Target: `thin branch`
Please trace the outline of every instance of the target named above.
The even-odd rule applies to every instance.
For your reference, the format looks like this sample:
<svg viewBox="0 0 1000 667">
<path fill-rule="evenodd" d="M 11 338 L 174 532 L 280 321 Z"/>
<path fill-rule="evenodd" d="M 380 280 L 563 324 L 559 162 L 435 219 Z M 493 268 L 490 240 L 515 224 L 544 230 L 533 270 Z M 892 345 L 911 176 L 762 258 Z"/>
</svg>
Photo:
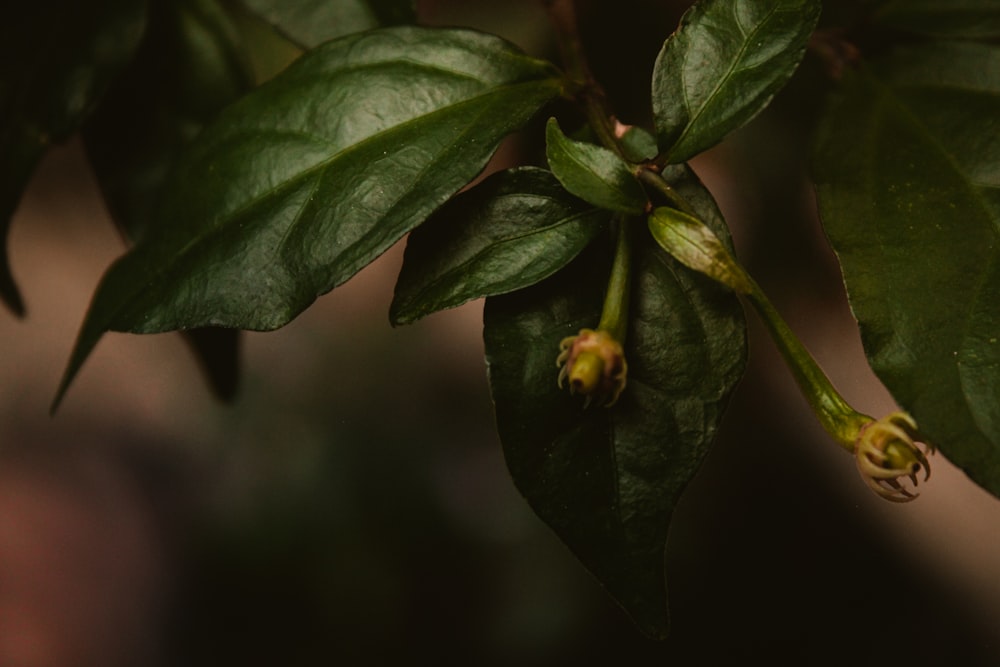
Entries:
<svg viewBox="0 0 1000 667">
<path fill-rule="evenodd" d="M 542 0 L 556 34 L 562 60 L 570 77 L 579 89 L 578 95 L 584 106 L 587 121 L 596 134 L 601 144 L 621 155 L 625 154 L 615 133 L 615 124 L 603 89 L 591 72 L 580 36 L 575 6 L 573 0 Z"/>
</svg>

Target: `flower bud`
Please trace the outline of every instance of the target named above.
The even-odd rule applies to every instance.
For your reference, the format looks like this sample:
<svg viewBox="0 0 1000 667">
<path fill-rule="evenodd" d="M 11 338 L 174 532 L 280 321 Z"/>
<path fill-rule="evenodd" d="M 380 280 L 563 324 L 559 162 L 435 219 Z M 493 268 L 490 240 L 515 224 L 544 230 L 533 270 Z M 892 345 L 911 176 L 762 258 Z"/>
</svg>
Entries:
<svg viewBox="0 0 1000 667">
<path fill-rule="evenodd" d="M 627 365 L 621 344 L 613 338 L 609 332 L 601 330 L 581 329 L 578 335 L 565 338 L 560 343 L 561 351 L 557 359 L 557 366 L 561 367 L 557 382 L 561 388 L 568 378 L 570 393 L 585 395 L 588 407 L 592 400 L 609 407 L 616 402 L 626 384 Z"/>
<path fill-rule="evenodd" d="M 895 502 L 908 502 L 918 496 L 899 480 L 906 479 L 914 488 L 918 483 L 917 473 L 923 468 L 925 481 L 929 478 L 930 470 L 929 463 L 924 452 L 933 453 L 934 447 L 926 443 L 914 442 L 913 435 L 916 431 L 916 423 L 907 413 L 895 412 L 880 420 L 869 422 L 860 429 L 855 444 L 855 456 L 859 471 L 867 485 L 882 497 Z"/>
</svg>

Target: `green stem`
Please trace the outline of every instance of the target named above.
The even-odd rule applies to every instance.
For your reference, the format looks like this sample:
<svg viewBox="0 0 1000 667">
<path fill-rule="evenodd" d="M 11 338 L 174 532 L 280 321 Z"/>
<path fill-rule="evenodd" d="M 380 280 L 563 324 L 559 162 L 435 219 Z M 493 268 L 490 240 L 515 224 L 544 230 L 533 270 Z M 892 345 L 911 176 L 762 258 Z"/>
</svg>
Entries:
<svg viewBox="0 0 1000 667">
<path fill-rule="evenodd" d="M 862 426 L 874 420 L 851 407 L 835 388 L 824 372 L 800 340 L 792 331 L 757 283 L 748 277 L 752 288 L 747 297 L 765 325 L 805 397 L 825 430 L 843 447 L 849 451 L 854 451 L 856 438 Z"/>
<path fill-rule="evenodd" d="M 623 345 L 627 331 L 630 296 L 632 243 L 631 238 L 631 226 L 628 219 L 617 219 L 615 254 L 598 328 L 611 334 L 616 341 Z"/>
<path fill-rule="evenodd" d="M 573 0 L 543 0 L 556 34 L 562 58 L 568 73 L 577 86 L 588 123 L 603 146 L 624 157 L 624 151 L 615 132 L 610 111 L 603 89 L 593 75 L 589 67 L 579 32 L 575 8 Z M 626 219 L 618 219 L 616 226 L 616 250 L 598 329 L 608 331 L 619 343 L 623 343 L 627 330 L 631 275 L 631 252 L 630 226 Z"/>
<path fill-rule="evenodd" d="M 675 208 L 696 218 L 700 218 L 693 206 L 676 191 L 662 176 L 659 172 L 652 169 L 643 164 L 637 171 L 637 178 L 643 183 L 651 187 L 664 196 L 667 201 Z"/>
<path fill-rule="evenodd" d="M 850 451 L 854 449 L 854 442 L 861 427 L 873 419 L 854 410 L 835 389 L 828 378 L 802 343 L 792 331 L 757 283 L 753 280 L 731 252 L 703 221 L 690 204 L 682 197 L 654 170 L 643 168 L 637 174 L 641 181 L 662 194 L 674 207 L 688 216 L 672 219 L 665 215 L 657 218 L 657 223 L 669 225 L 668 234 L 661 228 L 653 232 L 658 242 L 680 262 L 716 280 L 748 298 L 768 330 L 800 388 L 823 427 L 842 446 Z M 689 252 L 692 245 L 698 248 L 698 252 Z"/>
</svg>

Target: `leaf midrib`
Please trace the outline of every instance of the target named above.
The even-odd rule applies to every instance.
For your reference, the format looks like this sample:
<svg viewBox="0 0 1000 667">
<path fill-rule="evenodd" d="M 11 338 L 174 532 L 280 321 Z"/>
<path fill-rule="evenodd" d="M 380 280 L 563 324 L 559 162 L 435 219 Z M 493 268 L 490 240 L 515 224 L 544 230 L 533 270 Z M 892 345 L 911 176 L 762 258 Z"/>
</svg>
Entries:
<svg viewBox="0 0 1000 667">
<path fill-rule="evenodd" d="M 424 122 L 435 115 L 452 113 L 508 90 L 537 85 L 556 80 L 552 79 L 543 79 L 504 85 L 458 103 L 439 108 L 427 114 L 420 115 L 376 133 L 338 151 L 327 158 L 297 173 L 292 177 L 262 192 L 257 196 L 247 201 L 245 205 L 234 209 L 225 216 L 221 216 L 211 225 L 205 227 L 203 232 L 194 236 L 175 253 L 174 257 L 181 258 L 198 245 L 235 221 L 240 220 L 248 213 L 265 201 L 281 195 L 287 190 L 293 189 L 305 182 L 315 174 L 322 172 L 336 162 L 357 152 L 380 139 Z M 151 278 L 158 278 L 167 271 L 159 271 L 151 274 Z M 290 231 L 300 223 L 298 218 L 288 226 Z"/>
<path fill-rule="evenodd" d="M 461 272 L 464 268 L 476 263 L 489 251 L 495 248 L 506 246 L 517 241 L 550 231 L 573 223 L 588 216 L 595 214 L 601 210 L 595 207 L 585 211 L 579 212 L 562 219 L 558 222 L 534 230 L 503 238 L 481 249 L 461 263 L 456 265 L 430 282 L 413 297 L 407 300 L 408 303 L 419 302 L 425 295 L 457 272 Z M 468 297 L 467 301 L 485 296 L 484 295 Z M 550 197 L 543 197 L 548 200 L 558 201 Z M 412 309 L 422 313 L 425 309 Z M 486 296 L 498 296 L 498 293 L 485 295 Z"/>
<path fill-rule="evenodd" d="M 764 19 L 759 22 L 752 32 L 743 40 L 743 44 L 727 69 L 724 77 L 720 78 L 718 83 L 694 115 L 689 116 L 689 120 L 681 134 L 669 151 L 670 156 L 675 155 L 677 147 L 682 145 L 687 136 L 700 118 L 711 105 L 734 73 L 740 70 L 736 65 L 743 57 L 753 40 L 752 36 L 757 34 L 765 23 L 779 10 L 776 6 L 772 6 L 771 10 L 767 13 Z M 684 96 L 685 105 L 691 109 L 687 85 L 682 85 L 682 92 Z M 738 26 L 739 24 L 734 15 L 733 20 Z M 680 71 L 685 72 L 683 66 Z"/>
</svg>

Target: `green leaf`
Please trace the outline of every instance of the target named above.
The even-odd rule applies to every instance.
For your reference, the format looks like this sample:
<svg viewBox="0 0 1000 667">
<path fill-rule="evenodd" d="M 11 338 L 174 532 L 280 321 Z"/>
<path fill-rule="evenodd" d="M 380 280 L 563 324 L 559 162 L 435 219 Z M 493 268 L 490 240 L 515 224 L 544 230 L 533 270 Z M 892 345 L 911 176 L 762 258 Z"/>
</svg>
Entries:
<svg viewBox="0 0 1000 667">
<path fill-rule="evenodd" d="M 0 199 L 0 298 L 17 314 L 23 314 L 24 306 L 11 272 L 7 256 L 6 241 L 10 221 L 37 163 L 51 145 L 68 139 L 93 109 L 112 79 L 130 59 L 144 29 L 146 3 L 141 0 L 97 0 L 85 3 L 74 0 L 40 0 L 10 3 L 4 10 L 0 39 Z"/>
<path fill-rule="evenodd" d="M 721 239 L 699 219 L 681 211 L 667 207 L 658 207 L 648 218 L 649 229 L 659 245 L 685 266 L 702 273 L 727 286 L 741 294 L 749 294 L 753 289 L 746 274 L 723 243 Z"/>
<path fill-rule="evenodd" d="M 659 151 L 656 139 L 652 134 L 643 128 L 638 126 L 629 126 L 621 137 L 621 143 L 626 159 L 636 163 L 651 160 L 656 157 Z"/>
<path fill-rule="evenodd" d="M 664 637 L 668 631 L 664 562 L 664 551 L 670 518 L 680 496 L 705 457 L 730 394 L 741 375 L 745 361 L 745 325 L 740 306 L 729 291 L 671 260 L 645 232 L 633 234 L 638 245 L 634 262 L 633 301 L 625 348 L 628 365 L 627 385 L 614 407 L 583 409 L 583 401 L 558 388 L 556 360 L 560 339 L 597 324 L 610 264 L 609 245 L 591 248 L 555 276 L 524 290 L 486 300 L 484 338 L 498 427 L 511 477 L 536 513 L 550 526 L 649 636 Z M 684 168 L 668 168 L 668 177 L 723 236 L 725 231 L 709 196 Z"/>
<path fill-rule="evenodd" d="M 103 195 L 115 220 L 132 242 L 143 238 L 162 204 L 162 192 L 168 172 L 182 147 L 189 143 L 217 113 L 252 87 L 252 77 L 234 25 L 215 0 L 176 0 L 152 3 L 145 37 L 132 63 L 111 87 L 99 108 L 84 126 L 84 143 Z M 237 382 L 238 331 L 230 329 L 210 331 L 198 329 L 186 332 L 193 350 L 199 355 L 215 393 L 224 399 L 233 396 Z"/>
<path fill-rule="evenodd" d="M 848 291 L 871 365 L 900 404 L 916 418 L 922 434 L 987 490 L 1000 496 L 1000 47 L 968 43 L 932 43 L 897 49 L 869 68 L 846 74 L 839 96 L 830 107 L 814 157 L 822 220 L 841 262 Z"/>
<path fill-rule="evenodd" d="M 104 331 L 114 330 L 146 333 L 207 326 L 268 330 L 283 326 L 322 294 L 351 277 L 434 211 L 481 170 L 502 140 L 562 90 L 561 82 L 551 65 L 528 57 L 500 38 L 470 31 L 396 27 L 349 36 L 317 48 L 221 114 L 177 164 L 159 212 L 164 223 L 109 269 L 98 289 L 69 364 L 60 395 Z"/>
<path fill-rule="evenodd" d="M 573 141 L 563 134 L 555 118 L 550 118 L 546 127 L 546 156 L 552 172 L 569 192 L 594 205 L 607 210 L 636 215 L 644 214 L 648 200 L 643 189 L 624 160 L 608 149 L 589 143 Z"/>
<path fill-rule="evenodd" d="M 415 23 L 416 17 L 413 0 L 241 0 L 247 8 L 278 28 L 284 35 L 307 50 L 335 38 L 384 26 Z"/>
<path fill-rule="evenodd" d="M 996 0 L 887 0 L 872 13 L 872 23 L 892 28 L 929 36 L 950 38 L 987 39 L 1000 37 L 1000 8 Z"/>
<path fill-rule="evenodd" d="M 473 299 L 502 294 L 529 286 L 547 277 L 564 266 L 601 232 L 606 231 L 609 214 L 569 195 L 550 172 L 531 166 L 497 173 L 474 188 L 460 195 L 440 209 L 426 222 L 410 234 L 389 317 L 394 324 L 406 324 L 439 310 L 454 307 Z"/>
<path fill-rule="evenodd" d="M 654 65 L 652 95 L 655 123 L 659 144 L 669 163 L 683 162 L 717 143 L 727 134 L 745 124 L 766 107 L 773 96 L 789 79 L 802 59 L 806 45 L 819 17 L 821 3 L 817 0 L 702 0 L 694 5 L 682 18 L 678 30 L 667 39 Z"/>
</svg>

